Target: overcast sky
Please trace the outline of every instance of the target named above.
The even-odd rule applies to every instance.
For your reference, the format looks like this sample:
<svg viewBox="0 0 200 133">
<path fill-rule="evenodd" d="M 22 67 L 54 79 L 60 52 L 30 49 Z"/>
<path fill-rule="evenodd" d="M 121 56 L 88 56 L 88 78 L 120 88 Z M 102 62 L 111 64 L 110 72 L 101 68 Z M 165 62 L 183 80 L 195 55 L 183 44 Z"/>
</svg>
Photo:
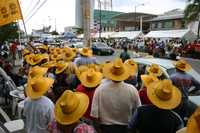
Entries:
<svg viewBox="0 0 200 133">
<path fill-rule="evenodd" d="M 75 24 L 75 0 L 47 0 L 47 2 L 42 7 L 26 24 L 29 33 L 30 33 L 32 29 L 37 29 L 41 28 L 50 24 L 52 25 L 52 30 L 55 29 L 55 18 L 56 20 L 57 29 L 60 33 L 64 31 L 64 27 L 69 26 L 74 26 Z M 137 11 L 142 12 L 157 14 L 159 14 L 163 13 L 172 9 L 179 8 L 184 9 L 186 4 L 185 0 L 113 0 L 113 10 L 118 11 L 127 12 L 131 12 L 135 11 L 134 6 L 139 4 L 144 3 L 144 6 L 141 6 L 137 7 Z M 21 7 L 23 12 L 23 14 L 25 21 L 29 18 L 31 12 L 35 5 L 39 4 L 37 7 L 42 4 L 45 0 L 20 0 Z"/>
</svg>

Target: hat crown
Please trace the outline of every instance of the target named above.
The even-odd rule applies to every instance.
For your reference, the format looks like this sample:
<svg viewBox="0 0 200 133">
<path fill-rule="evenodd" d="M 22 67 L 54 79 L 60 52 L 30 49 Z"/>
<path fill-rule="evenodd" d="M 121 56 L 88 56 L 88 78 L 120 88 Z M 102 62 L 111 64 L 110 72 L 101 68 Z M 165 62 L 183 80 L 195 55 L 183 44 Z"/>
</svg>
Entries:
<svg viewBox="0 0 200 133">
<path fill-rule="evenodd" d="M 87 80 L 92 81 L 95 77 L 96 76 L 95 73 L 94 69 L 89 69 L 87 73 Z"/>
<path fill-rule="evenodd" d="M 35 55 L 33 58 L 33 60 L 34 62 L 40 60 L 41 58 L 41 56 L 39 55 Z"/>
<path fill-rule="evenodd" d="M 83 48 L 83 52 L 86 53 L 90 50 L 87 48 Z"/>
<path fill-rule="evenodd" d="M 186 66 L 187 65 L 183 62 L 179 62 L 178 61 L 177 66 L 181 68 L 185 68 Z"/>
<path fill-rule="evenodd" d="M 111 72 L 115 75 L 122 75 L 120 74 L 124 73 L 125 69 L 124 71 L 123 63 L 121 59 L 116 59 L 113 64 L 113 66 L 111 70 Z"/>
<path fill-rule="evenodd" d="M 172 93 L 173 89 L 172 91 L 172 85 L 171 81 L 167 80 L 163 80 L 165 81 L 161 81 L 157 88 L 155 88 L 155 93 L 158 98 L 164 101 L 167 100 L 168 100 L 172 97 Z"/>
<path fill-rule="evenodd" d="M 76 110 L 80 102 L 78 98 L 75 94 L 72 94 L 74 93 L 70 91 L 66 91 L 62 97 L 62 101 L 60 102 L 60 106 L 63 113 L 65 114 L 69 114 Z"/>
<path fill-rule="evenodd" d="M 45 81 L 41 79 L 34 81 L 31 85 L 33 91 L 38 92 L 40 92 L 42 89 L 44 83 L 45 85 Z"/>
</svg>

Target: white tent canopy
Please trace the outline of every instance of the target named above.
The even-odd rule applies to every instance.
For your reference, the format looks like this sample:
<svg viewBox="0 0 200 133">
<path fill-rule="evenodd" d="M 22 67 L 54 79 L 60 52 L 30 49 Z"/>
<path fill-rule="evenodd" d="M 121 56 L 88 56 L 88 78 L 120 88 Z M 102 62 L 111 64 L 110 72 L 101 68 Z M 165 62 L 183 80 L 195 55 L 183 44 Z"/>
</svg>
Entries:
<svg viewBox="0 0 200 133">
<path fill-rule="evenodd" d="M 187 29 L 183 29 L 185 30 L 167 30 L 155 31 L 151 31 L 146 35 L 145 36 L 145 37 L 150 38 L 189 38 L 193 39 L 191 38 L 196 38 L 196 35 L 194 33 Z"/>
<path fill-rule="evenodd" d="M 128 32 L 125 31 L 123 32 L 116 32 L 109 37 L 114 38 L 123 38 L 134 39 L 138 37 L 142 37 L 145 35 L 140 31 L 126 31 Z"/>
<path fill-rule="evenodd" d="M 101 35 L 102 38 L 110 38 L 113 33 L 114 35 L 114 32 L 102 32 Z M 99 33 L 95 33 L 97 34 L 93 35 L 94 38 L 98 38 L 99 37 Z"/>
<path fill-rule="evenodd" d="M 134 39 L 138 37 L 144 37 L 144 34 L 140 31 L 126 31 L 122 32 L 102 32 L 101 35 L 102 38 L 123 38 Z M 99 37 L 99 33 L 93 34 L 95 33 L 91 33 L 91 35 L 93 38 L 97 38 Z M 78 36 L 78 38 L 82 38 L 85 36 L 82 34 Z"/>
</svg>

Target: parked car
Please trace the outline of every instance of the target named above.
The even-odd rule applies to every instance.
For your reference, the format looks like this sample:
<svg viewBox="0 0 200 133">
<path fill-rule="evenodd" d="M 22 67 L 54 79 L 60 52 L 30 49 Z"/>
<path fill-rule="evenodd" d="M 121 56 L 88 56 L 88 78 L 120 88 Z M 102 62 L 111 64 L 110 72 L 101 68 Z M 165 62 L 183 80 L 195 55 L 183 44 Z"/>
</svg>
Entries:
<svg viewBox="0 0 200 133">
<path fill-rule="evenodd" d="M 139 83 L 138 88 L 140 88 L 141 82 L 140 75 L 145 74 L 146 72 L 146 67 L 152 65 L 150 64 L 155 64 L 159 65 L 161 69 L 163 72 L 163 76 L 160 78 L 165 79 L 169 79 L 170 75 L 174 73 L 176 70 L 174 64 L 173 66 L 174 61 L 172 60 L 157 58 L 147 58 L 143 57 L 145 58 L 133 58 L 134 61 L 138 63 L 138 81 Z M 190 98 L 190 107 L 189 112 L 191 112 L 191 113 L 195 110 L 197 106 L 200 106 L 200 86 L 197 87 L 199 88 L 191 87 L 189 91 L 190 93 L 189 100 Z M 200 74 L 193 69 L 192 69 L 188 72 L 187 73 L 189 74 L 200 83 Z"/>
<path fill-rule="evenodd" d="M 108 46 L 107 44 L 100 42 L 96 42 L 94 43 L 93 43 L 91 48 L 92 48 L 94 54 L 99 55 L 113 55 L 115 51 L 114 50 L 113 48 Z"/>
</svg>

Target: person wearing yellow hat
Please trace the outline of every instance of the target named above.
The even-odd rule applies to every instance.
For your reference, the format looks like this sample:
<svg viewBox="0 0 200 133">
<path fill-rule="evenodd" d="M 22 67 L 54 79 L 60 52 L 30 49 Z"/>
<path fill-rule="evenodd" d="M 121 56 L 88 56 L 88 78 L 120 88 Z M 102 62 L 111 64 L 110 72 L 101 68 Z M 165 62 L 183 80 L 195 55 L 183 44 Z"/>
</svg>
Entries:
<svg viewBox="0 0 200 133">
<path fill-rule="evenodd" d="M 181 129 L 176 132 L 177 133 L 199 133 L 200 131 L 200 107 L 197 108 L 197 109 L 189 119 L 186 127 Z"/>
<path fill-rule="evenodd" d="M 93 99 L 91 111 L 91 116 L 97 119 L 101 125 L 101 129 L 103 133 L 123 133 L 127 132 L 127 128 L 128 122 L 131 116 L 130 115 L 134 109 L 141 105 L 139 96 L 136 88 L 133 86 L 124 82 L 129 76 L 130 74 L 128 68 L 122 61 L 119 57 L 113 61 L 109 63 L 106 63 L 103 67 L 103 74 L 106 79 L 106 80 L 101 83 L 96 89 Z"/>
<path fill-rule="evenodd" d="M 85 124 L 87 123 L 81 122 L 80 121 L 80 120 L 86 111 L 88 107 L 89 103 L 89 99 L 88 96 L 83 93 L 77 92 L 73 92 L 69 90 L 66 90 L 57 101 L 55 107 L 54 112 L 55 116 L 55 120 L 53 120 L 49 125 L 49 129 L 48 127 L 49 133 L 96 133 L 95 129 L 90 125 Z"/>
<path fill-rule="evenodd" d="M 25 125 L 26 129 L 25 127 L 27 133 L 48 133 L 47 127 L 48 129 L 48 123 L 49 123 L 53 120 L 54 116 L 54 105 L 52 101 L 48 98 L 45 96 L 44 96 L 47 91 L 51 88 L 54 82 L 54 80 L 50 78 L 42 77 L 44 76 L 38 76 L 40 77 L 33 78 L 29 80 L 27 86 L 25 90 L 28 97 L 25 100 L 24 107 Z"/>
<path fill-rule="evenodd" d="M 182 120 L 178 114 L 173 111 L 172 110 L 178 106 L 181 102 L 181 93 L 178 88 L 175 87 L 170 80 L 160 80 L 151 83 L 147 85 L 147 94 L 152 104 L 153 105 L 149 105 L 141 106 L 136 109 L 129 123 L 128 127 L 131 131 L 136 132 L 136 130 L 141 133 L 174 133 L 178 130 L 182 128 L 183 128 L 184 124 Z"/>
<path fill-rule="evenodd" d="M 193 86 L 197 89 L 199 89 L 200 83 L 190 75 L 187 72 L 191 70 L 192 68 L 186 61 L 181 59 L 173 63 L 177 71 L 170 75 L 170 78 L 175 86 L 181 91 L 182 95 L 182 102 L 178 108 L 177 107 L 176 111 L 181 117 L 183 119 L 189 115 L 188 109 L 189 105 L 188 94 L 189 96 L 189 89 Z"/>
<path fill-rule="evenodd" d="M 158 67 L 160 66 L 156 64 L 151 64 L 149 67 L 148 66 L 146 70 L 149 75 L 152 75 L 157 77 L 161 77 L 163 73 L 160 67 Z"/>
<path fill-rule="evenodd" d="M 95 69 L 91 68 L 81 74 L 80 79 L 81 83 L 76 89 L 77 92 L 81 92 L 86 94 L 89 98 L 89 106 L 85 114 L 84 115 L 85 118 L 89 120 L 90 120 L 94 119 L 90 116 L 91 108 L 91 106 L 94 93 L 96 89 L 101 82 L 103 76 L 102 73 L 95 71 Z"/>
<path fill-rule="evenodd" d="M 137 63 L 133 60 L 131 59 L 129 59 L 125 61 L 125 66 L 126 64 L 129 70 L 130 74 L 130 75 L 128 79 L 126 80 L 125 81 L 125 82 L 130 84 L 134 86 L 138 85 L 137 84 L 137 79 L 138 71 L 138 67 Z"/>
<path fill-rule="evenodd" d="M 142 87 L 139 91 L 139 94 L 142 105 L 148 104 L 152 104 L 147 95 L 147 86 L 152 83 L 159 80 L 158 79 L 158 78 L 154 76 L 150 75 L 141 75 L 141 78 L 143 83 Z"/>
<path fill-rule="evenodd" d="M 95 64 L 97 64 L 97 59 L 96 58 L 92 56 L 92 50 L 90 48 L 84 47 L 86 48 L 82 48 L 82 51 L 81 49 L 80 54 L 81 56 L 75 59 L 74 62 L 77 66 L 78 67 L 82 65 Z"/>
</svg>

